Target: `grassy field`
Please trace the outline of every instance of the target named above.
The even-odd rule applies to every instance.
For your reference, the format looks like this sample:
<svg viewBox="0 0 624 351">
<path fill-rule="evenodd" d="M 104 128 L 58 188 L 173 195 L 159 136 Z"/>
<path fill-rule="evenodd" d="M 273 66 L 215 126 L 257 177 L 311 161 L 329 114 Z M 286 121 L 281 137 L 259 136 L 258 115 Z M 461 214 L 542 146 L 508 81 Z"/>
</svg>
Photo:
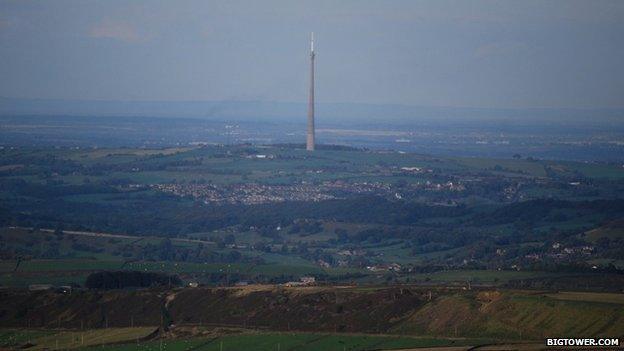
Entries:
<svg viewBox="0 0 624 351">
<path fill-rule="evenodd" d="M 54 332 L 49 330 L 34 330 L 12 329 L 0 329 L 0 347 L 12 348 L 17 346 L 22 345 L 47 336 L 54 334 Z"/>
<path fill-rule="evenodd" d="M 35 242 L 44 249 L 56 242 L 63 254 L 75 256 L 71 258 L 47 259 L 34 259 L 22 261 L 16 269 L 17 260 L 0 260 L 0 284 L 12 286 L 26 286 L 30 284 L 45 283 L 60 285 L 72 283 L 83 284 L 85 278 L 90 272 L 102 270 L 135 270 L 147 272 L 164 272 L 178 274 L 209 274 L 216 273 L 258 275 L 273 277 L 284 275 L 325 275 L 333 276 L 349 273 L 372 274 L 364 269 L 350 268 L 322 268 L 311 262 L 296 256 L 254 251 L 243 251 L 245 254 L 263 259 L 266 263 L 261 264 L 241 263 L 202 263 L 180 262 L 139 261 L 126 263 L 124 257 L 114 256 L 117 249 L 125 245 L 158 245 L 163 239 L 153 237 L 125 238 L 96 237 L 65 234 L 60 240 L 51 233 L 31 233 L 27 230 L 3 228 L 0 232 L 1 237 L 14 242 L 23 241 L 25 246 L 29 242 Z M 491 284 L 503 283 L 511 279 L 522 279 L 539 277 L 547 275 L 541 272 L 515 271 L 445 271 L 428 274 L 419 274 L 409 275 L 410 280 L 423 281 L 427 280 L 435 283 L 456 282 L 467 282 Z M 416 261 L 424 261 L 442 255 L 453 254 L 457 249 L 429 253 L 413 256 L 400 244 L 369 248 L 379 254 L 383 254 L 385 259 L 404 264 Z M 71 244 L 75 242 L 102 249 L 101 253 L 85 252 L 74 250 Z M 173 240 L 175 246 L 195 247 L 198 243 Z M 215 251 L 227 253 L 229 249 L 215 249 Z M 243 235 L 240 240 L 249 239 Z"/>
<path fill-rule="evenodd" d="M 74 283 L 80 285 L 84 285 L 88 273 L 80 273 L 54 272 L 52 274 L 48 273 L 23 274 L 5 273 L 0 274 L 0 285 L 14 287 L 26 287 L 33 284 L 51 284 L 56 286 L 67 285 Z"/>
<path fill-rule="evenodd" d="M 527 175 L 542 177 L 546 176 L 546 172 L 543 165 L 539 162 L 535 162 L 526 160 L 506 159 L 496 159 L 474 158 L 458 158 L 457 162 L 467 167 L 482 170 L 499 170 L 503 172 L 515 172 Z"/>
<path fill-rule="evenodd" d="M 256 152 L 274 155 L 273 159 L 259 159 L 236 156 L 243 149 L 235 147 L 229 149 L 234 156 L 226 158 L 214 156 L 225 151 L 216 147 L 200 148 L 138 149 L 49 150 L 30 152 L 22 156 L 40 157 L 47 154 L 89 166 L 96 164 L 121 164 L 139 161 L 146 165 L 167 161 L 194 160 L 201 157 L 201 162 L 182 171 L 175 169 L 162 171 L 120 172 L 113 172 L 104 176 L 91 175 L 92 180 L 103 180 L 107 178 L 125 178 L 141 183 L 169 182 L 175 179 L 188 181 L 202 179 L 218 184 L 227 184 L 243 180 L 242 175 L 246 175 L 246 179 L 266 183 L 290 182 L 290 176 L 304 177 L 311 180 L 346 179 L 372 180 L 376 179 L 389 181 L 401 179 L 386 175 L 381 178 L 371 172 L 375 166 L 382 164 L 393 165 L 397 167 L 421 167 L 449 172 L 474 171 L 485 171 L 516 176 L 546 177 L 546 167 L 563 175 L 580 174 L 589 178 L 620 179 L 624 178 L 624 168 L 609 164 L 594 164 L 575 162 L 534 161 L 523 159 L 453 158 L 439 158 L 415 154 L 383 153 L 351 151 L 318 150 L 312 157 L 303 150 L 271 147 L 255 147 Z M 69 174 L 57 177 L 69 184 L 80 184 L 86 177 Z M 315 173 L 306 171 L 334 167 L 332 172 Z M 23 164 L 5 166 L 7 172 Z M 410 176 L 402 179 L 411 182 L 415 178 Z M 232 174 L 223 174 L 224 170 Z"/>
<path fill-rule="evenodd" d="M 612 302 L 614 294 L 603 294 L 567 293 L 552 295 L 528 295 L 519 293 L 512 295 L 506 304 L 509 315 L 514 314 L 513 318 L 506 317 L 502 311 L 496 313 L 501 324 L 505 322 L 515 325 L 522 330 L 546 337 L 572 337 L 580 335 L 592 335 L 607 336 L 622 335 L 623 331 L 624 309 Z"/>
<path fill-rule="evenodd" d="M 232 335 L 201 339 L 194 339 L 153 341 L 147 343 L 109 346 L 90 348 L 84 350 L 121 350 L 125 351 L 136 350 L 171 350 L 180 351 L 187 350 L 210 351 L 246 350 L 253 351 L 299 350 L 303 351 L 386 350 L 425 347 L 472 345 L 488 342 L 487 340 L 473 339 L 459 339 L 455 340 L 439 338 L 420 338 L 364 335 L 339 335 L 300 333 L 263 333 L 259 334 Z"/>
<path fill-rule="evenodd" d="M 615 221 L 608 224 L 592 230 L 585 232 L 583 236 L 588 240 L 595 243 L 602 238 L 607 238 L 611 240 L 615 240 L 624 237 L 624 220 L 618 220 L 620 221 Z"/>
<path fill-rule="evenodd" d="M 45 260 L 31 260 L 22 262 L 17 269 L 21 272 L 49 272 L 80 271 L 115 270 L 123 269 L 128 270 L 180 273 L 215 273 L 219 272 L 232 273 L 250 273 L 271 275 L 290 274 L 312 274 L 341 272 L 345 269 L 324 269 L 307 263 L 291 264 L 287 262 L 283 264 L 271 263 L 257 265 L 244 263 L 199 263 L 177 262 L 132 262 L 124 265 L 124 261 L 120 260 L 67 259 L 47 259 Z M 16 264 L 15 260 L 1 260 L 0 265 L 0 272 L 7 273 L 12 272 Z"/>
<path fill-rule="evenodd" d="M 620 166 L 611 164 L 588 163 L 578 162 L 550 162 L 549 165 L 563 173 L 579 173 L 588 178 L 603 178 L 617 180 L 624 178 L 624 168 Z"/>
<path fill-rule="evenodd" d="M 498 339 L 539 340 L 548 337 L 577 337 L 581 335 L 608 336 L 622 335 L 623 330 L 624 311 L 621 307 L 621 299 L 613 294 L 592 294 L 576 293 L 550 294 L 530 293 L 519 291 L 481 291 L 472 296 L 467 294 L 444 295 L 425 306 L 394 328 L 395 332 L 416 335 L 447 335 L 454 333 L 459 336 L 468 337 L 489 337 Z"/>
<path fill-rule="evenodd" d="M 16 265 L 16 260 L 0 260 L 0 284 L 10 286 L 23 287 L 33 284 L 42 284 L 65 285 L 72 283 L 83 285 L 87 275 L 91 272 L 102 270 L 133 270 L 147 272 L 163 272 L 171 274 L 208 274 L 215 273 L 232 274 L 263 275 L 270 277 L 275 277 L 289 274 L 294 276 L 327 274 L 331 276 L 364 271 L 360 269 L 350 268 L 322 268 L 306 262 L 302 263 L 297 260 L 293 262 L 259 264 L 259 265 L 244 263 L 197 263 L 175 262 L 151 262 L 143 261 L 124 264 L 122 260 L 67 259 L 66 259 L 53 259 L 49 260 L 33 260 L 25 261 L 20 264 L 17 272 L 13 271 Z"/>
<path fill-rule="evenodd" d="M 461 282 L 484 283 L 502 283 L 514 279 L 527 279 L 541 277 L 554 276 L 557 274 L 544 272 L 528 271 L 507 271 L 485 270 L 456 270 L 452 271 L 444 271 L 432 273 L 425 273 L 412 275 L 409 277 L 418 280 L 424 280 L 428 279 L 432 282 L 440 283 L 449 282 Z"/>
<path fill-rule="evenodd" d="M 145 337 L 154 331 L 155 327 L 136 327 L 132 328 L 118 328 L 96 329 L 81 331 L 75 331 L 65 330 L 61 331 L 49 330 L 18 330 L 14 329 L 4 330 L 0 332 L 0 344 L 7 347 L 21 345 L 27 343 L 35 344 L 28 350 L 43 350 L 47 349 L 60 350 L 81 348 L 86 346 L 124 342 L 135 340 Z"/>
<path fill-rule="evenodd" d="M 111 328 L 80 331 L 28 330 L 6 329 L 0 331 L 0 346 L 12 348 L 29 343 L 34 345 L 28 350 L 56 350 L 67 349 L 90 350 L 188 350 L 215 351 L 238 350 L 261 351 L 288 350 L 326 351 L 361 350 L 386 350 L 428 347 L 477 345 L 492 342 L 486 339 L 456 339 L 421 337 L 319 334 L 315 333 L 260 333 L 238 334 L 178 339 L 162 339 L 145 342 L 137 341 L 153 331 L 155 328 L 143 327 L 141 328 Z"/>
<path fill-rule="evenodd" d="M 577 301 L 594 302 L 614 304 L 620 305 L 624 305 L 624 294 L 606 293 L 577 292 L 559 292 L 555 294 L 551 294 L 545 295 L 558 300 Z"/>
<path fill-rule="evenodd" d="M 119 253 L 125 248 L 133 247 L 135 251 L 147 246 L 159 246 L 164 239 L 155 237 L 109 236 L 105 235 L 99 236 L 90 233 L 68 232 L 61 236 L 56 236 L 50 231 L 33 231 L 21 228 L 0 228 L 0 238 L 19 248 L 34 248 L 43 252 L 55 247 L 61 257 L 53 259 L 25 259 L 18 264 L 18 260 L 0 260 L 0 285 L 25 287 L 30 284 L 47 284 L 62 285 L 72 283 L 83 284 L 86 277 L 90 272 L 105 270 L 135 270 L 147 272 L 162 272 L 185 275 L 230 274 L 261 275 L 269 277 L 276 277 L 284 275 L 336 275 L 361 271 L 362 269 L 322 268 L 310 261 L 294 255 L 286 255 L 246 249 L 238 250 L 250 258 L 259 258 L 265 263 L 226 263 L 158 261 L 147 260 L 130 262 Z M 192 236 L 204 239 L 201 244 L 216 253 L 227 254 L 233 249 L 225 248 L 217 248 L 215 244 L 207 241 L 211 238 L 207 234 Z M 195 250 L 200 243 L 196 240 L 172 238 L 172 244 L 177 247 Z M 250 234 L 236 239 L 247 245 Z M 82 246 L 98 252 L 83 251 Z"/>
</svg>

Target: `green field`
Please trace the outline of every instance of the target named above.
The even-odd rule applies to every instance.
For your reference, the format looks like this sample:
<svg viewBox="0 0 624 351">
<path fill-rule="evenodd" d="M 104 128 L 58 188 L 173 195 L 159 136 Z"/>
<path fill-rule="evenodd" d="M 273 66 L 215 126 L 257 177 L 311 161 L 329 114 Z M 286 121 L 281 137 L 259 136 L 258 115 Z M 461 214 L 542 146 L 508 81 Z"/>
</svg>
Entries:
<svg viewBox="0 0 624 351">
<path fill-rule="evenodd" d="M 161 339 L 150 341 L 138 341 L 154 330 L 154 328 L 141 327 L 143 328 L 113 328 L 76 331 L 5 329 L 0 331 L 0 347 L 15 347 L 28 343 L 34 344 L 29 350 L 39 350 L 48 349 L 55 350 L 66 349 L 89 350 L 199 350 L 203 351 L 242 350 L 259 351 L 292 350 L 322 351 L 365 350 L 387 350 L 426 347 L 461 346 L 485 344 L 492 341 L 487 339 L 469 339 L 459 338 L 455 339 L 423 337 L 324 334 L 320 333 L 279 333 L 271 332 L 222 335 L 176 339 Z"/>
<path fill-rule="evenodd" d="M 146 343 L 87 348 L 84 350 L 120 350 L 124 351 L 137 350 L 171 350 L 180 351 L 187 350 L 210 351 L 246 350 L 253 351 L 300 350 L 304 351 L 385 350 L 425 347 L 456 346 L 481 344 L 488 341 L 481 339 L 464 339 L 422 338 L 362 335 L 341 335 L 294 333 L 263 333 L 261 334 L 250 334 L 223 336 L 204 339 L 197 339 L 153 341 Z"/>
<path fill-rule="evenodd" d="M 462 165 L 471 168 L 483 170 L 493 170 L 501 172 L 509 172 L 522 174 L 532 176 L 542 177 L 546 176 L 546 172 L 542 163 L 524 160 L 506 159 L 496 159 L 474 158 L 460 158 L 456 161 Z"/>
<path fill-rule="evenodd" d="M 322 269 L 316 266 L 277 264 L 254 265 L 238 264 L 201 264 L 166 262 L 134 262 L 126 265 L 123 269 L 154 272 L 181 273 L 245 273 L 262 274 L 273 276 L 284 274 L 300 275 L 325 273 L 334 274 L 352 273 L 362 271 L 346 268 Z M 438 283 L 451 282 L 466 282 L 491 284 L 496 283 L 503 283 L 512 279 L 523 279 L 558 276 L 554 273 L 527 271 L 466 270 L 454 270 L 431 273 L 412 274 L 408 276 L 410 280 L 429 281 Z M 23 270 L 27 272 L 54 272 L 87 270 L 92 271 L 108 269 L 116 270 L 120 268 L 123 262 L 119 261 L 50 260 L 25 262 Z M 14 262 L 0 261 L 0 266 L 5 272 L 14 266 Z M 15 278 L 20 276 L 14 274 Z"/>
<path fill-rule="evenodd" d="M 616 240 L 624 237 L 624 220 L 619 220 L 607 224 L 607 225 L 585 232 L 581 236 L 593 243 L 596 243 L 599 239 L 604 238 L 611 240 Z"/>
<path fill-rule="evenodd" d="M 620 305 L 624 305 L 624 294 L 604 293 L 578 292 L 557 292 L 559 293 L 545 295 L 558 300 L 577 301 L 593 302 L 615 304 Z"/>
<path fill-rule="evenodd" d="M 407 320 L 394 328 L 394 332 L 418 335 L 448 335 L 452 333 L 466 337 L 490 337 L 500 339 L 513 339 L 520 340 L 530 338 L 537 340 L 549 337 L 577 337 L 581 335 L 611 336 L 620 335 L 623 331 L 624 309 L 621 308 L 621 298 L 615 294 L 595 294 L 575 293 L 541 294 L 537 292 L 503 291 L 481 291 L 472 296 L 464 294 L 446 295 L 425 306 Z"/>
<path fill-rule="evenodd" d="M 208 263 L 164 262 L 134 262 L 125 264 L 120 260 L 112 261 L 106 260 L 60 259 L 58 260 L 35 260 L 25 261 L 21 263 L 17 272 L 12 272 L 17 262 L 13 261 L 0 261 L 0 284 L 12 286 L 26 286 L 30 284 L 48 284 L 63 285 L 75 282 L 82 285 L 86 276 L 89 272 L 104 270 L 134 270 L 148 272 L 163 272 L 173 274 L 208 274 L 212 273 L 235 274 L 260 274 L 268 276 L 321 274 L 341 274 L 355 271 L 351 269 L 345 269 L 337 268 L 325 269 L 308 264 L 304 265 L 276 264 L 264 264 L 258 265 L 239 263 L 228 264 L 224 263 Z"/>
<path fill-rule="evenodd" d="M 409 277 L 419 280 L 429 280 L 436 283 L 455 282 L 460 282 L 465 283 L 469 282 L 474 283 L 502 283 L 514 279 L 527 279 L 541 277 L 550 277 L 558 275 L 554 273 L 552 273 L 533 271 L 508 271 L 486 270 L 455 270 L 453 271 L 443 271 L 427 274 L 418 274 L 412 275 Z"/>
<path fill-rule="evenodd" d="M 53 334 L 56 332 L 49 330 L 38 330 L 16 329 L 0 329 L 0 347 L 4 347 L 11 348 L 28 343 L 32 343 L 34 341 L 45 337 Z"/>
<path fill-rule="evenodd" d="M 0 345 L 8 347 L 12 347 L 29 343 L 35 345 L 27 349 L 32 350 L 42 350 L 49 349 L 56 350 L 81 348 L 86 346 L 125 342 L 142 338 L 150 334 L 156 328 L 150 327 L 135 327 L 133 328 L 118 328 L 96 329 L 80 331 L 64 330 L 60 331 L 56 330 L 33 330 L 7 329 L 0 331 Z"/>
</svg>

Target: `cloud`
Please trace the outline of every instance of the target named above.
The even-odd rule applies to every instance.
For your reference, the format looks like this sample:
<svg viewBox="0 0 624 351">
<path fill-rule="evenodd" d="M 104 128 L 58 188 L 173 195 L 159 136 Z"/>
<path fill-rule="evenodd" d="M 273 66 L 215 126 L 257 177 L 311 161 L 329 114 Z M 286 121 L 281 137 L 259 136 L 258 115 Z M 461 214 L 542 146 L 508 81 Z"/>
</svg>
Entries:
<svg viewBox="0 0 624 351">
<path fill-rule="evenodd" d="M 89 36 L 95 38 L 102 38 L 118 40 L 129 43 L 139 41 L 141 37 L 135 28 L 127 23 L 123 22 L 109 20 L 105 20 L 93 26 L 92 26 L 89 32 Z"/>
</svg>

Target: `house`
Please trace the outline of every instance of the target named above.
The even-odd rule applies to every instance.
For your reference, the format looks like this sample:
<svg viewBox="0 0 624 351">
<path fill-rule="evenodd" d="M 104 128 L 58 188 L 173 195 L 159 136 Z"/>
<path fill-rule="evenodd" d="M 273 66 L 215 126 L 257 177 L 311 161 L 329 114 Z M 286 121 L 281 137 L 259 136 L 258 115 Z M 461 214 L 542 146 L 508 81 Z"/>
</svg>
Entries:
<svg viewBox="0 0 624 351">
<path fill-rule="evenodd" d="M 366 269 L 372 272 L 392 271 L 397 272 L 401 270 L 401 265 L 400 265 L 396 263 L 393 263 L 389 264 L 381 264 L 373 266 L 367 266 Z"/>
<path fill-rule="evenodd" d="M 388 265 L 388 270 L 396 272 L 399 272 L 401 269 L 401 265 L 400 265 L 396 263 L 390 263 L 392 264 Z"/>
<path fill-rule="evenodd" d="M 328 268 L 332 266 L 327 262 L 321 259 L 319 259 L 318 261 L 317 259 L 317 264 L 320 266 L 324 268 Z"/>
<path fill-rule="evenodd" d="M 302 282 L 298 281 L 291 281 L 284 283 L 284 286 L 289 287 L 303 286 L 304 284 Z"/>
<path fill-rule="evenodd" d="M 50 284 L 31 284 L 33 285 L 29 285 L 29 290 L 32 291 L 41 291 L 50 290 L 54 287 Z"/>
<path fill-rule="evenodd" d="M 66 285 L 61 285 L 63 286 L 59 286 L 56 290 L 56 292 L 66 294 L 71 294 L 72 290 L 72 286 Z"/>
<path fill-rule="evenodd" d="M 316 282 L 315 277 L 311 276 L 305 276 L 300 278 L 300 281 L 291 281 L 284 284 L 287 287 L 303 286 L 307 286 L 314 285 Z"/>
<path fill-rule="evenodd" d="M 315 283 L 315 277 L 311 276 L 305 276 L 300 278 L 301 282 L 305 284 L 306 285 L 310 285 Z"/>
</svg>

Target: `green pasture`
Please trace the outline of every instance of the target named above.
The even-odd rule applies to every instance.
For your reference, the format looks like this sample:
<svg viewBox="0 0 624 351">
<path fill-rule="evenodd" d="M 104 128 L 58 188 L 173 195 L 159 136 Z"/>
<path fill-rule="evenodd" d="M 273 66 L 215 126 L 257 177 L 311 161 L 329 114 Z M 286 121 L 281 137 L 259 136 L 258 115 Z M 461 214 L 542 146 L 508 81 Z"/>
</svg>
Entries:
<svg viewBox="0 0 624 351">
<path fill-rule="evenodd" d="M 474 345 L 481 343 L 485 340 L 473 339 L 465 339 L 421 338 L 385 336 L 358 335 L 318 334 L 308 333 L 262 333 L 258 334 L 240 334 L 201 339 L 158 340 L 145 343 L 85 348 L 85 350 L 119 350 L 123 351 L 138 350 L 174 350 L 221 351 L 236 350 L 263 351 L 294 350 L 303 351 L 386 350 L 428 347 Z"/>
<path fill-rule="evenodd" d="M 16 273 L 0 273 L 0 286 L 21 287 L 26 287 L 33 284 L 51 284 L 57 286 L 64 285 L 68 285 L 73 283 L 83 285 L 88 274 L 87 272 L 79 273 L 57 272 L 44 272 L 42 273 L 34 273 L 30 274 Z"/>
<path fill-rule="evenodd" d="M 92 345 L 98 345 L 116 343 L 133 341 L 145 337 L 154 331 L 155 327 L 132 327 L 130 328 L 114 328 L 81 330 L 38 330 L 8 329 L 0 330 L 0 345 L 6 347 L 18 347 L 27 343 L 34 344 L 27 350 L 56 350 L 77 349 Z"/>
<path fill-rule="evenodd" d="M 441 271 L 433 273 L 422 273 L 410 275 L 410 279 L 423 280 L 427 280 L 438 283 L 453 282 L 492 283 L 503 283 L 510 280 L 523 279 L 528 279 L 541 277 L 556 276 L 555 273 L 532 271 L 519 271 L 477 270 L 453 270 L 451 271 Z"/>
<path fill-rule="evenodd" d="M 596 242 L 602 238 L 607 238 L 613 240 L 624 237 L 624 221 L 620 221 L 604 226 L 588 231 L 584 233 L 584 238 L 592 242 Z"/>
<path fill-rule="evenodd" d="M 515 172 L 538 177 L 546 177 L 546 172 L 542 163 L 533 161 L 512 159 L 498 159 L 476 158 L 456 158 L 458 163 L 469 168 L 483 170 L 487 170 L 491 171 L 499 168 L 503 171 Z"/>
<path fill-rule="evenodd" d="M 310 265 L 266 264 L 257 265 L 242 263 L 202 263 L 145 261 L 131 262 L 124 265 L 124 261 L 120 260 L 96 260 L 74 259 L 59 259 L 41 260 L 37 259 L 22 262 L 19 267 L 18 271 L 23 272 L 46 272 L 79 271 L 116 270 L 122 269 L 129 270 L 177 273 L 215 273 L 219 272 L 228 273 L 254 273 L 271 275 L 309 273 L 314 272 L 319 273 L 323 271 L 318 267 Z M 2 260 L 0 263 L 0 272 L 12 272 L 16 262 L 13 260 Z"/>
<path fill-rule="evenodd" d="M 621 165 L 613 164 L 579 162 L 570 162 L 558 161 L 556 162 L 548 162 L 548 165 L 555 171 L 564 175 L 574 176 L 574 175 L 578 174 L 585 177 L 592 178 L 601 178 L 606 179 L 619 180 L 624 178 L 624 169 Z"/>
<path fill-rule="evenodd" d="M 147 272 L 163 272 L 171 274 L 209 274 L 213 273 L 228 274 L 261 275 L 272 277 L 283 276 L 322 275 L 327 274 L 331 276 L 362 271 L 354 268 L 323 268 L 293 257 L 287 257 L 286 262 L 255 265 L 246 263 L 201 263 L 144 261 L 130 262 L 124 265 L 124 261 L 120 260 L 63 259 L 37 260 L 23 261 L 15 272 L 16 260 L 0 260 L 0 284 L 8 286 L 27 286 L 31 284 L 47 284 L 62 285 L 73 283 L 84 284 L 87 275 L 91 272 L 103 270 L 131 270 Z M 289 258 L 293 262 L 288 262 Z"/>
<path fill-rule="evenodd" d="M 594 302 L 603 303 L 607 303 L 620 305 L 624 305 L 624 294 L 610 293 L 577 292 L 559 292 L 552 294 L 547 294 L 546 296 L 559 300 L 576 301 Z"/>
<path fill-rule="evenodd" d="M 567 292 L 551 294 L 536 294 L 530 295 L 518 292 L 511 294 L 508 305 L 509 315 L 514 315 L 513 319 L 506 323 L 515 324 L 518 329 L 531 331 L 536 335 L 541 335 L 545 337 L 576 337 L 580 335 L 593 335 L 607 337 L 613 335 L 622 335 L 624 324 L 616 322 L 624 319 L 624 310 L 622 306 L 622 299 L 614 294 L 608 294 L 573 292 Z M 502 321 L 508 316 L 500 312 L 498 318 Z"/>
<path fill-rule="evenodd" d="M 33 341 L 46 336 L 54 334 L 54 331 L 48 330 L 35 330 L 13 329 L 0 329 L 0 348 L 13 348 Z"/>
</svg>

